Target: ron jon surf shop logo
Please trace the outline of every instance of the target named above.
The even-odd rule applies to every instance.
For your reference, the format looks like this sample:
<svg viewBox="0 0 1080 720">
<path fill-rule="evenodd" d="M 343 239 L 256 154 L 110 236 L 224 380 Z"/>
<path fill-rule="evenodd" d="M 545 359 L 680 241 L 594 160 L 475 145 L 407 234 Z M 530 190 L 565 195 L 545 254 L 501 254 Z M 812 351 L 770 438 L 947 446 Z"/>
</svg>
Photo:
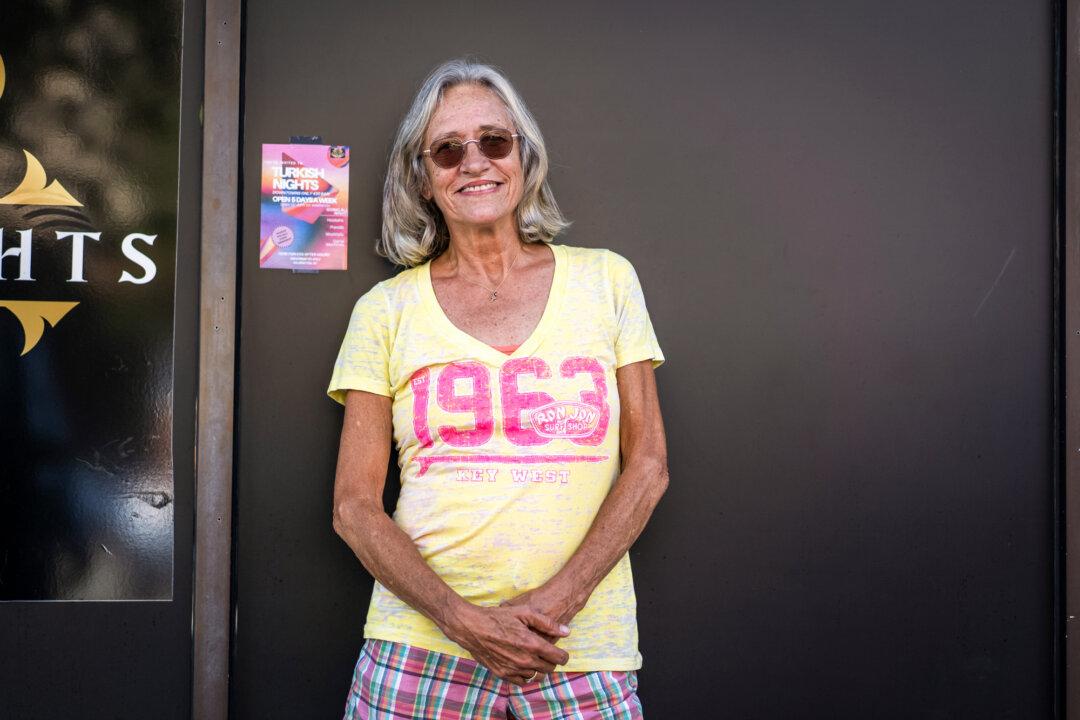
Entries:
<svg viewBox="0 0 1080 720">
<path fill-rule="evenodd" d="M 596 408 L 582 403 L 570 401 L 556 401 L 533 410 L 529 415 L 533 430 L 541 436 L 552 438 L 580 438 L 590 436 L 596 429 L 601 415 Z"/>
</svg>

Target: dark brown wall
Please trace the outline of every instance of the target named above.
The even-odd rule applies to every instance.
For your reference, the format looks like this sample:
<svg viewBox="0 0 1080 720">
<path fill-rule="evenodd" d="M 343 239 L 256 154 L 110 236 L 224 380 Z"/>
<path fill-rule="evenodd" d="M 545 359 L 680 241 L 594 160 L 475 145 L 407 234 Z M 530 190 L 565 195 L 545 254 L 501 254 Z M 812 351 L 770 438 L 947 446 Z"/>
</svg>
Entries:
<svg viewBox="0 0 1080 720">
<path fill-rule="evenodd" d="M 552 153 L 554 192 L 574 224 L 564 243 L 614 248 L 636 264 L 668 363 L 658 373 L 670 443 L 672 488 L 633 553 L 645 664 L 641 692 L 650 718 L 714 717 L 1047 718 L 1051 707 L 1052 516 L 1051 437 L 1052 258 L 1051 195 L 1052 22 L 1050 4 L 1018 2 L 761 2 L 327 3 L 318 6 L 262 0 L 247 5 L 242 277 L 233 710 L 236 718 L 333 716 L 342 709 L 372 581 L 330 529 L 330 497 L 341 411 L 322 394 L 353 300 L 393 270 L 372 254 L 386 153 L 397 122 L 427 70 L 446 57 L 477 52 L 506 70 L 538 117 Z M 259 145 L 300 134 L 352 146 L 350 272 L 310 275 L 257 270 Z"/>
</svg>

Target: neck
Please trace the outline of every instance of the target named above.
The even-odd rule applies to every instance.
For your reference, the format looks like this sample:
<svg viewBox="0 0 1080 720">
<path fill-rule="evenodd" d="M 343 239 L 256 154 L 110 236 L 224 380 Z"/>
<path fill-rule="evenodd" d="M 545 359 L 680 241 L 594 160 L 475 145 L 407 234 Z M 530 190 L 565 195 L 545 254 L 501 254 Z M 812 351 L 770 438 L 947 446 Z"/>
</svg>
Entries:
<svg viewBox="0 0 1080 720">
<path fill-rule="evenodd" d="M 448 275 L 460 275 L 464 277 L 485 280 L 492 285 L 502 280 L 511 266 L 524 250 L 524 245 L 518 237 L 516 228 L 499 231 L 495 228 L 471 228 L 465 232 L 451 232 L 450 242 L 447 249 L 436 261 Z"/>
</svg>

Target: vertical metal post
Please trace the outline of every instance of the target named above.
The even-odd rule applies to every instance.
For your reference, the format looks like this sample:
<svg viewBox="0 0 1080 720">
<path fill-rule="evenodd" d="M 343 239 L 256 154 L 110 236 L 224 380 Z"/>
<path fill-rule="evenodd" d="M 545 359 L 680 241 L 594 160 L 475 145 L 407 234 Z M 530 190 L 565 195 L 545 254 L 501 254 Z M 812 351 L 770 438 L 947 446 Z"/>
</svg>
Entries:
<svg viewBox="0 0 1080 720">
<path fill-rule="evenodd" d="M 228 715 L 230 572 L 231 538 L 237 251 L 239 143 L 241 0 L 206 0 L 205 66 L 200 281 L 200 319 L 195 546 L 193 719 L 198 720 L 225 720 Z"/>
<path fill-rule="evenodd" d="M 1057 265 L 1063 276 L 1058 286 L 1065 288 L 1059 307 L 1064 316 L 1061 366 L 1058 375 L 1064 386 L 1064 507 L 1065 579 L 1064 716 L 1070 720 L 1080 720 L 1080 0 L 1066 0 L 1058 6 L 1059 22 L 1063 22 L 1063 32 L 1059 36 L 1063 45 L 1064 92 L 1059 94 L 1059 113 L 1064 112 L 1064 122 L 1056 124 L 1064 152 L 1063 178 L 1059 178 L 1057 191 L 1061 208 L 1057 220 L 1063 224 L 1063 255 Z"/>
</svg>

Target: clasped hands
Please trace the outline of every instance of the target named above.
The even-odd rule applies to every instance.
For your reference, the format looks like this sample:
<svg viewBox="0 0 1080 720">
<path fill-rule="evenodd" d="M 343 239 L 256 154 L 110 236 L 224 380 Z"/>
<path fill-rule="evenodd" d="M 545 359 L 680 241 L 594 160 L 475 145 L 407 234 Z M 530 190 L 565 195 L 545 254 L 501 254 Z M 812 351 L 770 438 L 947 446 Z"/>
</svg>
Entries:
<svg viewBox="0 0 1080 720">
<path fill-rule="evenodd" d="M 522 594 L 495 607 L 479 606 L 464 601 L 451 614 L 452 619 L 443 630 L 449 638 L 470 652 L 475 659 L 499 677 L 517 685 L 528 684 L 539 675 L 554 672 L 556 665 L 565 665 L 569 659 L 568 653 L 554 644 L 571 633 L 567 624 L 579 609 L 565 594 L 545 586 Z"/>
</svg>

